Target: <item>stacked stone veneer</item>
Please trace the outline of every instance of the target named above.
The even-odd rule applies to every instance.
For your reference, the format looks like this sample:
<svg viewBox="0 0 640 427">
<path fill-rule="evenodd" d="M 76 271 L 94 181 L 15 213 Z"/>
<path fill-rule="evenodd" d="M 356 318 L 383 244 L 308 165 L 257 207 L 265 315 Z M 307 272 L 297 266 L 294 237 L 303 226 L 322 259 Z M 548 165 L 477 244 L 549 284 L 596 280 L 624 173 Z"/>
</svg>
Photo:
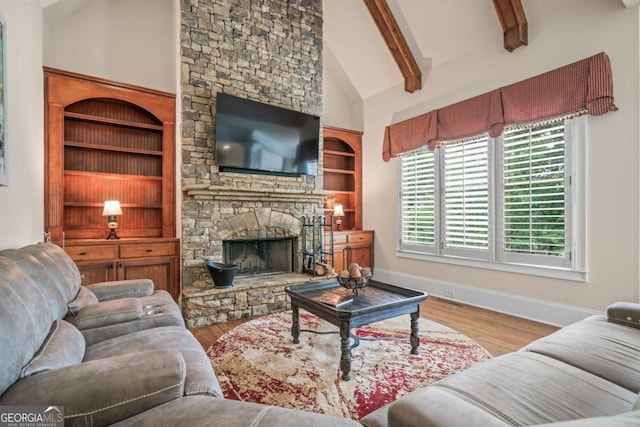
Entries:
<svg viewBox="0 0 640 427">
<path fill-rule="evenodd" d="M 320 215 L 323 211 L 322 164 L 320 160 L 318 176 L 283 177 L 252 174 L 220 173 L 215 161 L 215 106 L 217 93 L 223 92 L 244 98 L 320 116 L 322 112 L 322 2 L 301 0 L 181 0 L 181 69 L 182 115 L 181 141 L 182 155 L 181 171 L 182 181 L 182 270 L 183 306 L 189 289 L 199 292 L 211 287 L 212 282 L 204 266 L 204 260 L 222 261 L 222 240 L 258 237 L 299 237 L 300 217 Z M 251 300 L 248 289 L 246 295 L 233 297 L 236 301 Z M 275 304 L 272 311 L 283 308 L 283 304 Z M 215 320 L 217 315 L 209 313 L 208 317 Z M 300 272 L 299 258 L 295 269 Z M 298 238 L 297 252 L 301 244 Z"/>
<path fill-rule="evenodd" d="M 327 278 L 321 277 L 304 276 L 294 273 L 267 277 L 258 282 L 248 278 L 235 279 L 233 289 L 206 289 L 194 288 L 186 289 L 183 293 L 183 312 L 188 328 L 196 328 L 218 323 L 266 314 L 291 308 L 291 303 L 285 291 L 286 286 L 311 281 L 319 281 Z"/>
</svg>

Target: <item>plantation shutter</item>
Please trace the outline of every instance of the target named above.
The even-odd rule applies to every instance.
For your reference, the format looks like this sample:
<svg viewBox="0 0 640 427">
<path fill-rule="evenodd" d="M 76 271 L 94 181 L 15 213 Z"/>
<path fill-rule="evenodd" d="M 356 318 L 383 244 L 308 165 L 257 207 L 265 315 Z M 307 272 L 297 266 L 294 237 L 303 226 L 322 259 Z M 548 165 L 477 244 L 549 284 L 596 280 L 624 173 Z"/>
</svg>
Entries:
<svg viewBox="0 0 640 427">
<path fill-rule="evenodd" d="M 530 128 L 509 130 L 504 133 L 503 181 L 504 185 L 503 192 L 503 249 L 506 257 L 513 261 L 526 261 L 526 255 L 561 257 L 565 255 L 566 246 L 565 201 L 565 128 L 563 119 Z"/>
<path fill-rule="evenodd" d="M 447 254 L 458 255 L 479 258 L 487 258 L 489 242 L 489 178 L 488 139 L 486 136 L 476 141 L 444 146 L 444 232 L 445 236 L 444 249 Z"/>
<path fill-rule="evenodd" d="M 435 230 L 435 153 L 428 150 L 421 150 L 402 156 L 401 161 L 401 246 L 405 247 L 413 245 L 420 245 L 423 252 L 425 250 L 424 246 L 435 246 Z"/>
</svg>

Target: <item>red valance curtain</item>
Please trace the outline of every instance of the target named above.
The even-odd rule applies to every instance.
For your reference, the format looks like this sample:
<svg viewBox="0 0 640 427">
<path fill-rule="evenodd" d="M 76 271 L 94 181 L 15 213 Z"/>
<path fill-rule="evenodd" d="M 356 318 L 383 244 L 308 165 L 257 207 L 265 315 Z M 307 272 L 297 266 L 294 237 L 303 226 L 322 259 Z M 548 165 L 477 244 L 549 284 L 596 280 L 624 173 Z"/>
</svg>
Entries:
<svg viewBox="0 0 640 427">
<path fill-rule="evenodd" d="M 551 71 L 421 115 L 386 127 L 384 137 L 382 154 L 384 161 L 401 154 L 424 146 L 435 149 L 439 142 L 466 138 L 486 132 L 492 137 L 499 136 L 506 125 L 531 122 L 542 119 L 584 112 L 593 115 L 600 115 L 616 110 L 613 94 L 613 82 L 609 58 L 602 52 L 596 55 Z"/>
</svg>

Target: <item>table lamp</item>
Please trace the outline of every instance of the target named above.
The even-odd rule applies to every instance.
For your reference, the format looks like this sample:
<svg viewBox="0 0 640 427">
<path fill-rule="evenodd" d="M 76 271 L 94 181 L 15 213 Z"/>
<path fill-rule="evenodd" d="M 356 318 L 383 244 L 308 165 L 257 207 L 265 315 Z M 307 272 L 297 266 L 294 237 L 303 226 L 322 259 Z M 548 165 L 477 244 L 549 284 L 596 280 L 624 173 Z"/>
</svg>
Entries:
<svg viewBox="0 0 640 427">
<path fill-rule="evenodd" d="M 342 217 L 346 216 L 345 215 L 342 204 L 335 204 L 334 207 L 333 213 L 333 217 L 337 219 L 335 219 L 335 223 L 337 226 L 337 231 L 341 231 Z"/>
<path fill-rule="evenodd" d="M 102 216 L 108 216 L 108 228 L 111 230 L 106 240 L 114 240 L 119 239 L 116 233 L 116 229 L 118 225 L 116 221 L 116 215 L 122 215 L 122 211 L 121 209 L 120 202 L 116 200 L 110 200 L 104 202 L 104 208 Z"/>
</svg>

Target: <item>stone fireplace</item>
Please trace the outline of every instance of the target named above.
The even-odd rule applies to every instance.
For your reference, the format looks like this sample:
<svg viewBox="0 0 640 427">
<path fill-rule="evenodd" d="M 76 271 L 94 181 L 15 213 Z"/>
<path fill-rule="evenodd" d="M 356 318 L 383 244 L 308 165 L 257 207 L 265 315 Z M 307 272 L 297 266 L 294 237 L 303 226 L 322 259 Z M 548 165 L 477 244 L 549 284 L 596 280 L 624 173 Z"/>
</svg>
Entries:
<svg viewBox="0 0 640 427">
<path fill-rule="evenodd" d="M 221 181 L 231 180 L 235 185 L 184 185 L 183 250 L 183 282 L 182 303 L 186 321 L 190 328 L 283 310 L 291 307 L 283 289 L 286 285 L 303 283 L 312 280 L 323 280 L 302 273 L 302 216 L 317 216 L 323 214 L 323 200 L 327 193 L 304 186 L 304 181 L 310 177 L 286 177 L 228 173 L 219 173 Z M 215 289 L 203 260 L 239 264 L 238 273 L 230 289 Z M 280 185 L 292 181 L 300 183 L 297 188 Z"/>
<path fill-rule="evenodd" d="M 220 172 L 215 159 L 216 96 L 220 92 L 318 116 L 322 116 L 322 1 L 302 2 L 295 0 L 250 1 L 245 0 L 183 0 L 181 4 L 181 91 L 182 113 L 181 122 L 182 230 L 182 301 L 185 317 L 190 327 L 198 326 L 285 309 L 289 304 L 284 293 L 285 284 L 298 283 L 311 277 L 302 275 L 301 217 L 322 215 L 323 209 L 322 160 L 318 165 L 318 175 L 277 176 Z M 291 246 L 291 272 L 267 276 L 238 276 L 231 290 L 212 290 L 212 282 L 204 265 L 205 260 L 225 262 L 225 242 L 288 239 Z M 248 270 L 254 269 L 259 262 L 254 259 Z"/>
</svg>

